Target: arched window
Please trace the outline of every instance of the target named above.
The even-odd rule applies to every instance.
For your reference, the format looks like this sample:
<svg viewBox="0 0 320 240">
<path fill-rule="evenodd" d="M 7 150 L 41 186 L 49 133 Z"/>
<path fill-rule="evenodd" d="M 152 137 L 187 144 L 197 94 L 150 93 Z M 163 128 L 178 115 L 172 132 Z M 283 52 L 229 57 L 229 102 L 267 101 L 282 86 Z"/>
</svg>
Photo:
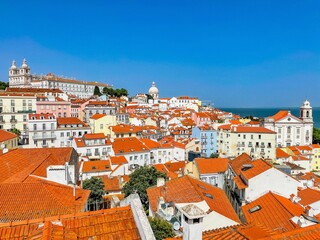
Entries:
<svg viewBox="0 0 320 240">
<path fill-rule="evenodd" d="M 309 111 L 306 111 L 306 117 L 309 118 Z"/>
</svg>

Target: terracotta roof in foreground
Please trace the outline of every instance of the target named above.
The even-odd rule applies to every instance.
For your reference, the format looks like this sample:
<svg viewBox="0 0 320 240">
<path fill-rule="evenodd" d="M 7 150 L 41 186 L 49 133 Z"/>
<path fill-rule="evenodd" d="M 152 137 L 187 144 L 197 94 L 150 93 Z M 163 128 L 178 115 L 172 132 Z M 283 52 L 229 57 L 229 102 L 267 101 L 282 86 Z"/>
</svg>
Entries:
<svg viewBox="0 0 320 240">
<path fill-rule="evenodd" d="M 18 221 L 37 218 L 52 216 L 60 214 L 66 214 L 83 211 L 90 193 L 90 191 L 78 188 L 76 191 L 76 197 L 73 196 L 73 187 L 56 183 L 35 177 L 30 177 L 26 183 L 4 183 L 0 184 L 0 222 Z"/>
<path fill-rule="evenodd" d="M 136 240 L 141 239 L 133 216 L 132 209 L 128 206 L 124 207 L 121 207 L 96 211 L 92 212 L 87 212 L 43 218 L 19 222 L 0 224 L 0 239 L 40 239 L 87 239 L 100 239 L 113 240 L 117 239 L 130 240 Z"/>
</svg>

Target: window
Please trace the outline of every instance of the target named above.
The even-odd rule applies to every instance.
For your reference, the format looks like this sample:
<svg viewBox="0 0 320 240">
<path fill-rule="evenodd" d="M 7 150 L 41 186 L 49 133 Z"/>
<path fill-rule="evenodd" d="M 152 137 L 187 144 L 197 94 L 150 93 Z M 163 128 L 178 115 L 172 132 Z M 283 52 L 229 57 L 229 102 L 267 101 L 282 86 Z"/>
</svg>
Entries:
<svg viewBox="0 0 320 240">
<path fill-rule="evenodd" d="M 261 135 L 258 135 L 258 138 L 261 139 Z"/>
<path fill-rule="evenodd" d="M 33 129 L 34 131 L 37 130 L 37 125 L 35 124 L 33 124 Z"/>
<path fill-rule="evenodd" d="M 46 124 L 44 122 L 42 125 L 42 129 L 45 130 L 46 130 Z"/>
<path fill-rule="evenodd" d="M 60 135 L 60 137 L 64 137 L 64 132 L 61 132 Z"/>
</svg>

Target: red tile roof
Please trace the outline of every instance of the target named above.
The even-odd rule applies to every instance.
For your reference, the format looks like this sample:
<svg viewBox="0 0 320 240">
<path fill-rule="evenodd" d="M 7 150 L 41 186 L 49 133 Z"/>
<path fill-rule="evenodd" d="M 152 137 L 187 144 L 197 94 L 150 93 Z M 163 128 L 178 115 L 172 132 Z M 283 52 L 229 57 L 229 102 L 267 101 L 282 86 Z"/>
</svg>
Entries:
<svg viewBox="0 0 320 240">
<path fill-rule="evenodd" d="M 193 178 L 189 176 L 185 176 L 168 181 L 165 186 L 159 187 L 152 187 L 147 189 L 149 201 L 152 211 L 156 212 L 158 203 L 159 196 L 165 197 L 166 202 L 183 203 L 201 202 L 201 201 L 205 200 L 210 208 L 210 209 L 231 219 L 237 222 L 241 222 L 240 221 L 223 190 L 201 181 Z M 210 194 L 213 198 L 208 197 L 206 194 Z"/>
<path fill-rule="evenodd" d="M 134 240 L 141 239 L 138 229 L 133 216 L 132 209 L 128 206 L 126 207 L 117 207 L 117 208 L 101 210 L 93 212 L 88 212 L 65 215 L 47 218 L 43 218 L 27 221 L 14 223 L 0 224 L 0 239 L 31 239 L 32 236 L 34 237 L 39 236 L 39 238 L 32 238 L 33 239 L 46 239 L 42 237 L 47 235 L 49 239 L 100 239 L 113 240 L 117 239 L 130 240 Z M 52 228 L 48 228 L 47 222 L 61 226 L 61 228 L 54 227 L 54 232 Z M 41 226 L 45 223 L 44 227 Z"/>
<path fill-rule="evenodd" d="M 16 221 L 51 216 L 62 214 L 66 214 L 83 211 L 90 193 L 90 191 L 78 188 L 76 191 L 76 197 L 73 196 L 73 187 L 60 184 L 34 177 L 30 177 L 25 183 L 4 183 L 0 184 L 0 222 Z"/>
<path fill-rule="evenodd" d="M 18 138 L 18 136 L 16 134 L 0 129 L 0 143 L 6 141 L 13 139 Z"/>
<path fill-rule="evenodd" d="M 270 231 L 260 226 L 256 226 L 252 224 L 241 224 L 243 225 L 238 225 L 212 230 L 206 231 L 202 233 L 202 240 L 254 240 L 269 236 L 271 233 Z M 166 240 L 174 240 L 181 239 L 184 237 L 180 236 L 179 237 L 171 238 L 166 238 Z"/>
<path fill-rule="evenodd" d="M 65 117 L 63 118 L 57 118 L 57 122 L 58 126 L 63 125 L 67 125 L 71 124 L 74 125 L 72 124 L 82 125 L 83 127 L 87 127 L 88 125 L 84 123 L 84 122 L 79 119 L 75 117 Z"/>
<path fill-rule="evenodd" d="M 263 160 L 259 159 L 251 162 L 252 167 L 251 168 L 246 170 L 242 169 L 240 174 L 246 179 L 248 180 L 272 168 L 272 165 L 267 162 Z"/>
<path fill-rule="evenodd" d="M 55 119 L 55 115 L 50 113 L 46 113 L 48 114 L 29 114 L 29 120 L 33 120 L 34 119 L 38 120 L 43 119 Z"/>
<path fill-rule="evenodd" d="M 239 175 L 241 171 L 242 167 L 243 169 L 243 164 L 250 164 L 252 163 L 252 159 L 251 158 L 248 154 L 244 153 L 241 154 L 241 155 L 231 161 L 230 162 L 229 164 L 230 166 L 236 174 L 237 175 Z"/>
<path fill-rule="evenodd" d="M 133 152 L 145 152 L 149 151 L 148 147 L 146 146 L 140 141 L 135 137 L 131 137 L 129 138 L 116 138 L 112 144 L 113 149 L 115 154 L 123 154 Z"/>
<path fill-rule="evenodd" d="M 83 138 L 86 140 L 100 139 L 104 139 L 107 137 L 102 133 L 92 133 L 88 134 L 84 134 Z"/>
<path fill-rule="evenodd" d="M 268 118 L 272 118 L 275 120 L 273 121 L 278 121 L 287 116 L 289 113 L 288 111 L 283 110 L 281 111 L 280 111 L 274 115 Z"/>
<path fill-rule="evenodd" d="M 220 173 L 228 170 L 229 160 L 230 159 L 224 158 L 196 158 L 195 161 L 196 165 L 198 168 L 200 174 L 201 174 Z"/>
<path fill-rule="evenodd" d="M 299 205 L 292 202 L 288 199 L 271 192 L 270 192 L 250 203 L 242 207 L 243 213 L 248 223 L 259 224 L 266 227 L 272 231 L 276 232 L 280 232 L 292 230 L 298 227 L 290 219 L 295 216 L 300 216 L 304 212 L 304 208 Z M 250 213 L 249 210 L 255 206 L 260 206 L 261 208 L 260 210 Z"/>
<path fill-rule="evenodd" d="M 96 120 L 101 118 L 107 115 L 105 114 L 97 114 L 99 113 L 95 114 L 89 119 L 93 119 Z"/>
<path fill-rule="evenodd" d="M 77 155 L 74 149 L 70 147 L 66 147 L 64 148 L 46 148 L 16 149 L 8 152 L 4 154 L 0 155 L 0 183 L 3 182 L 22 182 L 31 174 L 38 176 L 45 177 L 47 176 L 47 167 L 50 165 L 63 165 L 67 162 L 70 162 L 72 158 L 72 155 Z"/>
<path fill-rule="evenodd" d="M 121 124 L 121 125 L 112 126 L 112 131 L 116 134 L 133 133 L 135 133 L 142 132 L 142 128 L 137 126 L 133 126 Z"/>
<path fill-rule="evenodd" d="M 276 148 L 276 158 L 288 158 L 291 156 L 289 154 L 284 151 L 280 148 Z"/>
<path fill-rule="evenodd" d="M 299 202 L 299 204 L 303 204 L 301 205 L 305 206 L 309 205 L 318 201 L 320 201 L 320 191 L 308 188 L 304 189 L 303 189 L 299 191 L 298 192 L 298 197 L 302 198 L 301 199 Z"/>
<path fill-rule="evenodd" d="M 112 156 L 114 157 L 110 157 L 111 164 L 114 165 L 124 164 L 128 163 L 127 159 L 123 156 Z"/>
<path fill-rule="evenodd" d="M 83 166 L 82 168 L 82 172 L 87 173 L 98 172 L 102 172 L 111 171 L 111 169 L 110 162 L 107 160 L 98 160 L 96 161 L 88 161 L 82 162 Z"/>
</svg>

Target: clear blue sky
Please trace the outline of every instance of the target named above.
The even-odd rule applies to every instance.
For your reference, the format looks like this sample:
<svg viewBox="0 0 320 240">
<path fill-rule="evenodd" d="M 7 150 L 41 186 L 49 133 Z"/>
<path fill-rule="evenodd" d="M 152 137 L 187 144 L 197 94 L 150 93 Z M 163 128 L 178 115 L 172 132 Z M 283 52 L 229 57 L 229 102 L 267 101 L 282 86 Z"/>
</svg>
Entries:
<svg viewBox="0 0 320 240">
<path fill-rule="evenodd" d="M 80 0 L 74 1 L 60 0 L 18 1 L 0 0 L 0 80 L 7 81 L 9 68 L 14 58 L 20 66 L 24 57 L 26 57 L 33 73 L 52 73 L 84 80 L 106 82 L 117 88 L 123 87 L 128 89 L 131 95 L 147 91 L 154 80 L 160 91 L 160 97 L 178 96 L 182 95 L 197 96 L 204 100 L 212 100 L 216 107 L 255 107 L 300 106 L 304 99 L 308 98 L 313 106 L 320 106 L 320 0 L 267 0 L 263 1 L 251 0 L 165 1 L 98 1 Z"/>
</svg>

